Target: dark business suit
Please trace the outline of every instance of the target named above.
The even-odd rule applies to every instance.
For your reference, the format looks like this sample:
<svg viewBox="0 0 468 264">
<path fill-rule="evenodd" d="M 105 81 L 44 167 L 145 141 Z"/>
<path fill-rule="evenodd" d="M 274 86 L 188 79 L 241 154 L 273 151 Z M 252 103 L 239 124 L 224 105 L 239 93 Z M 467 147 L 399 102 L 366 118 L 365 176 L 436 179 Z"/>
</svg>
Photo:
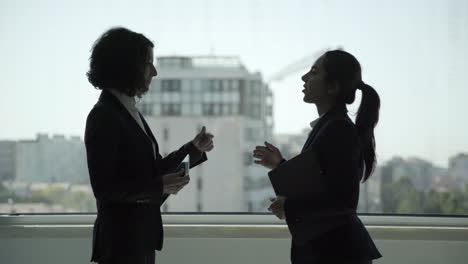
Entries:
<svg viewBox="0 0 468 264">
<path fill-rule="evenodd" d="M 363 162 L 356 127 L 348 116 L 345 105 L 336 107 L 323 116 L 314 127 L 303 148 L 301 155 L 316 155 L 321 169 L 319 175 L 310 175 L 319 178 L 320 188 L 313 189 L 306 198 L 294 199 L 286 199 L 284 206 L 287 224 L 292 236 L 291 260 L 293 264 L 330 263 L 368 263 L 373 259 L 381 257 L 366 229 L 357 216 L 356 212 L 359 196 L 359 186 L 363 169 Z M 282 172 L 286 175 L 275 175 L 279 177 L 287 177 L 286 173 Z M 277 173 L 273 169 L 270 174 Z"/>
<path fill-rule="evenodd" d="M 97 201 L 97 218 L 94 225 L 92 261 L 103 263 L 143 263 L 154 262 L 154 251 L 163 249 L 163 231 L 160 207 L 163 201 L 163 188 L 162 175 L 173 172 L 186 155 L 190 155 L 191 167 L 195 166 L 206 160 L 206 155 L 195 148 L 192 143 L 187 143 L 178 150 L 163 158 L 159 154 L 157 142 L 147 124 L 140 114 L 146 133 L 142 129 L 128 111 L 114 95 L 104 89 L 97 103 L 88 115 L 85 134 L 85 141 L 88 166 L 92 188 Z M 155 154 L 153 149 L 152 142 L 155 146 Z"/>
</svg>

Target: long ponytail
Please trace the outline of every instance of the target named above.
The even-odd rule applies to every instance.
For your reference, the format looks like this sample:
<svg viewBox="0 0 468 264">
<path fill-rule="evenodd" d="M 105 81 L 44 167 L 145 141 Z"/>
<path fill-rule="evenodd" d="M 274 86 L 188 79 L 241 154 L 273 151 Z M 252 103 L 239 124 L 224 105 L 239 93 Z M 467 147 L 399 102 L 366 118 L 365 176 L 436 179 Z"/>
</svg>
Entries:
<svg viewBox="0 0 468 264">
<path fill-rule="evenodd" d="M 370 176 L 375 168 L 376 160 L 376 151 L 374 131 L 379 119 L 380 101 L 380 97 L 374 88 L 362 81 L 358 83 L 358 87 L 356 87 L 362 91 L 362 97 L 356 119 L 356 125 L 361 145 L 362 153 L 365 164 L 365 172 L 363 182 L 365 182 Z"/>
<path fill-rule="evenodd" d="M 376 164 L 376 146 L 374 134 L 374 129 L 378 123 L 380 104 L 380 98 L 374 88 L 362 82 L 361 66 L 359 62 L 354 56 L 347 52 L 342 50 L 327 51 L 323 56 L 323 65 L 326 73 L 325 80 L 331 83 L 335 82 L 339 85 L 340 91 L 337 97 L 337 103 L 352 104 L 355 100 L 356 89 L 362 90 L 362 97 L 355 122 L 359 138 L 361 149 L 363 159 L 365 163 L 365 173 L 362 181 L 364 182 L 371 176 Z"/>
</svg>

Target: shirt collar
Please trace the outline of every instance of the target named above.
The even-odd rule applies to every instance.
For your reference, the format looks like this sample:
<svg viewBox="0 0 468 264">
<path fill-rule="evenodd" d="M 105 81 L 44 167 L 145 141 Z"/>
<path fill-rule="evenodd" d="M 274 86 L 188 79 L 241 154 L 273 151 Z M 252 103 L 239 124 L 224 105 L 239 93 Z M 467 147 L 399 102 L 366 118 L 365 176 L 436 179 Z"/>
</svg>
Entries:
<svg viewBox="0 0 468 264">
<path fill-rule="evenodd" d="M 326 115 L 326 113 L 325 113 L 321 115 L 317 118 L 311 122 L 310 123 L 311 128 L 314 128 L 315 124 L 316 126 L 317 124 L 320 120 L 322 117 Z"/>
<path fill-rule="evenodd" d="M 114 89 L 108 89 L 108 91 L 114 95 L 127 109 L 136 110 L 136 101 L 134 97 L 131 97 L 121 92 Z"/>
<path fill-rule="evenodd" d="M 314 127 L 319 121 L 321 117 L 320 117 L 316 119 L 311 122 L 310 123 L 311 128 L 315 128 Z"/>
<path fill-rule="evenodd" d="M 310 126 L 313 128 L 322 118 L 330 113 L 331 114 L 335 112 L 340 112 L 347 113 L 347 110 L 346 105 L 337 105 L 325 113 L 320 116 L 316 119 L 311 122 L 310 121 Z"/>
</svg>

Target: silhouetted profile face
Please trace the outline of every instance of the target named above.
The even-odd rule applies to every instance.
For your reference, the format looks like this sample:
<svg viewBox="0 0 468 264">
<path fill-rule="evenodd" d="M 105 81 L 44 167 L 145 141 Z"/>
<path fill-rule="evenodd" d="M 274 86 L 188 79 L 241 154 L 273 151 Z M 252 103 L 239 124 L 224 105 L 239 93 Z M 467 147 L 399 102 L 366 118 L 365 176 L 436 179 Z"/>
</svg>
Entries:
<svg viewBox="0 0 468 264">
<path fill-rule="evenodd" d="M 304 81 L 303 89 L 304 96 L 303 100 L 307 103 L 313 103 L 315 104 L 331 100 L 334 98 L 329 92 L 329 86 L 325 79 L 326 72 L 323 66 L 323 56 L 318 58 L 312 67 L 309 72 L 302 76 L 302 80 Z"/>
<path fill-rule="evenodd" d="M 154 48 L 150 47 L 148 49 L 148 53 L 147 58 L 145 62 L 144 72 L 143 73 L 144 83 L 144 87 L 143 87 L 138 91 L 137 95 L 142 95 L 148 91 L 153 77 L 157 76 L 157 72 L 155 67 L 154 64 L 153 57 L 154 57 L 153 53 L 153 49 Z"/>
</svg>

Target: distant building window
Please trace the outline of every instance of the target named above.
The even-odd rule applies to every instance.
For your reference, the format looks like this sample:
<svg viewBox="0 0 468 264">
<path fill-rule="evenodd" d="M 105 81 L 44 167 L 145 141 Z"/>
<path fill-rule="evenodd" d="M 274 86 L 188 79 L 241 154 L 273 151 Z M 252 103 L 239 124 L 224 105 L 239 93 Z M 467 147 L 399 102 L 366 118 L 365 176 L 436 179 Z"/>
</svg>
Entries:
<svg viewBox="0 0 468 264">
<path fill-rule="evenodd" d="M 261 118 L 262 114 L 261 116 L 261 106 L 257 104 L 255 104 L 255 106 L 254 104 L 252 108 L 253 112 L 253 117 L 256 118 Z"/>
<path fill-rule="evenodd" d="M 212 103 L 214 101 L 213 98 L 213 93 L 211 92 L 205 92 L 203 95 L 203 102 L 208 103 Z"/>
<path fill-rule="evenodd" d="M 174 116 L 181 115 L 181 104 L 179 103 L 173 104 L 175 103 L 166 103 L 162 104 L 162 115 L 167 116 Z"/>
<path fill-rule="evenodd" d="M 230 92 L 225 91 L 221 94 L 222 98 L 221 100 L 223 103 L 227 103 L 231 101 L 231 97 L 229 96 L 231 96 Z"/>
<path fill-rule="evenodd" d="M 141 106 L 141 113 L 145 116 L 152 116 L 153 114 L 153 104 L 149 103 L 143 103 Z"/>
<path fill-rule="evenodd" d="M 220 109 L 221 111 L 220 107 L 221 108 L 219 104 L 213 104 L 213 115 L 220 115 Z"/>
<path fill-rule="evenodd" d="M 213 95 L 213 102 L 217 102 L 215 103 L 221 102 L 222 98 L 222 94 L 219 92 L 214 92 Z"/>
<path fill-rule="evenodd" d="M 193 106 L 192 111 L 193 115 L 202 115 L 202 104 L 200 103 L 197 103 L 193 104 Z"/>
<path fill-rule="evenodd" d="M 239 85 L 240 87 L 239 82 L 241 81 L 237 80 L 232 80 L 231 82 L 231 86 L 233 91 L 238 91 L 239 89 Z"/>
<path fill-rule="evenodd" d="M 185 80 L 181 80 L 181 89 L 182 93 L 186 93 L 191 91 L 191 89 L 192 81 L 184 79 Z"/>
<path fill-rule="evenodd" d="M 232 92 L 230 93 L 231 101 L 231 102 L 238 103 L 240 101 L 239 98 L 239 93 L 237 92 Z"/>
<path fill-rule="evenodd" d="M 200 80 L 194 80 L 191 82 L 192 87 L 192 91 L 195 93 L 201 93 L 202 91 L 201 86 L 202 88 L 202 81 Z"/>
<path fill-rule="evenodd" d="M 176 92 L 172 92 L 170 97 L 171 98 L 170 102 L 173 103 L 179 103 L 181 100 L 181 93 Z"/>
<path fill-rule="evenodd" d="M 204 104 L 203 105 L 203 115 L 210 116 L 214 115 L 215 111 L 214 113 L 214 104 L 212 103 L 206 103 Z"/>
<path fill-rule="evenodd" d="M 194 90 L 194 92 L 190 94 L 191 98 L 191 102 L 198 103 L 202 101 L 202 93 L 200 92 L 195 92 Z"/>
<path fill-rule="evenodd" d="M 232 104 L 232 114 L 234 115 L 238 115 L 239 113 L 239 104 Z"/>
<path fill-rule="evenodd" d="M 166 92 L 167 93 L 162 93 L 162 102 L 167 103 L 171 101 L 171 94 Z"/>
<path fill-rule="evenodd" d="M 161 83 L 161 88 L 162 92 L 181 92 L 181 80 L 162 80 Z"/>
<path fill-rule="evenodd" d="M 160 92 L 161 90 L 161 81 L 156 79 L 153 79 L 152 83 L 151 81 L 150 91 L 148 91 L 152 94 L 155 94 Z"/>
<path fill-rule="evenodd" d="M 163 131 L 163 135 L 164 141 L 168 141 L 169 139 L 169 130 L 168 128 L 164 128 Z"/>
<path fill-rule="evenodd" d="M 192 114 L 192 105 L 189 103 L 186 103 L 182 104 L 182 114 L 183 116 L 187 116 Z"/>
<path fill-rule="evenodd" d="M 231 86 L 230 83 L 230 81 L 228 80 L 222 80 L 222 83 L 223 91 L 229 91 Z"/>
<path fill-rule="evenodd" d="M 161 115 L 161 105 L 157 104 L 153 105 L 153 113 L 156 117 L 157 116 Z"/>
<path fill-rule="evenodd" d="M 171 115 L 181 115 L 181 104 L 172 104 L 170 105 L 171 107 Z"/>
<path fill-rule="evenodd" d="M 187 103 L 192 101 L 192 94 L 190 92 L 186 91 L 187 92 L 183 92 L 181 95 L 181 99 L 183 100 L 180 100 L 184 103 Z"/>
<path fill-rule="evenodd" d="M 224 105 L 225 109 L 225 114 L 228 115 L 232 115 L 232 104 L 229 103 Z"/>
<path fill-rule="evenodd" d="M 222 106 L 223 112 L 222 110 L 222 115 L 225 115 L 226 116 L 231 114 L 231 105 L 229 104 L 223 104 Z"/>
<path fill-rule="evenodd" d="M 211 80 L 212 90 L 213 92 L 217 92 L 219 89 L 219 81 L 217 80 Z"/>
</svg>

